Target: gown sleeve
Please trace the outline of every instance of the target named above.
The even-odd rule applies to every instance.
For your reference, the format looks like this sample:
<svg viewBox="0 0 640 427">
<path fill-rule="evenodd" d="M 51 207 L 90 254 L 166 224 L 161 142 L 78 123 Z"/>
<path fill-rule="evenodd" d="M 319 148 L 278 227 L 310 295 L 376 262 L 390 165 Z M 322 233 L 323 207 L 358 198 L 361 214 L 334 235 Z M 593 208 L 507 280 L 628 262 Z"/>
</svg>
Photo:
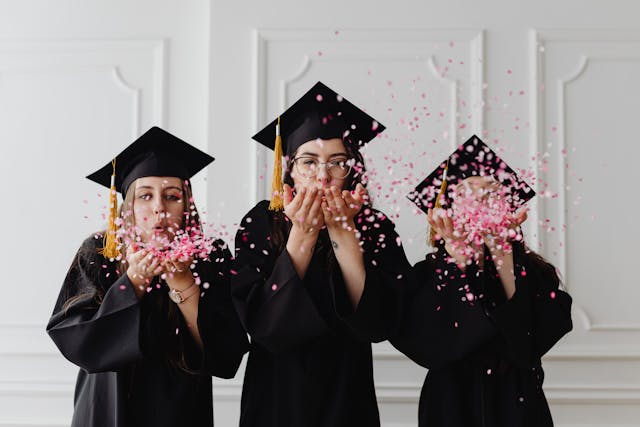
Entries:
<svg viewBox="0 0 640 427">
<path fill-rule="evenodd" d="M 252 339 L 273 353 L 279 353 L 303 344 L 327 332 L 329 327 L 316 306 L 307 288 L 308 273 L 303 280 L 297 275 L 290 257 L 286 249 L 279 253 L 271 241 L 272 218 L 267 209 L 268 202 L 262 201 L 243 218 L 235 242 L 235 265 L 231 283 L 233 301 L 245 330 L 249 333 Z"/>
<path fill-rule="evenodd" d="M 426 259 L 414 265 L 412 291 L 406 294 L 404 312 L 399 332 L 389 341 L 400 351 L 419 365 L 432 369 L 463 359 L 469 354 L 497 335 L 497 330 L 486 315 L 483 307 L 473 295 L 477 295 L 477 285 L 474 280 L 474 271 L 462 272 L 455 263 L 449 262 L 437 252 L 427 255 Z"/>
<path fill-rule="evenodd" d="M 98 254 L 98 245 L 101 239 L 90 237 L 85 241 L 76 255 L 63 283 L 55 308 L 46 328 L 49 335 L 61 352 L 68 360 L 90 373 L 116 370 L 131 362 L 142 358 L 140 343 L 140 314 L 139 303 L 131 283 L 126 274 L 118 277 L 114 264 Z"/>
<path fill-rule="evenodd" d="M 399 325 L 402 310 L 403 296 L 409 286 L 411 273 L 411 266 L 408 261 L 393 222 L 383 214 L 370 208 L 366 209 L 354 219 L 360 235 L 365 271 L 365 280 L 364 289 L 358 305 L 354 308 L 346 289 L 346 285 L 339 266 L 333 269 L 330 279 L 334 296 L 336 311 L 343 321 L 351 327 L 355 334 L 365 341 L 380 342 L 387 339 L 394 334 Z"/>
<path fill-rule="evenodd" d="M 514 245 L 514 260 L 516 284 L 516 291 L 510 300 L 498 305 L 492 310 L 488 310 L 490 317 L 507 343 L 507 355 L 515 365 L 527 368 L 538 363 L 539 359 L 561 338 L 572 329 L 571 309 L 572 299 L 568 294 L 559 288 L 560 280 L 553 266 L 541 260 L 535 260 L 534 255 L 527 253 L 523 245 Z"/>
<path fill-rule="evenodd" d="M 203 344 L 202 359 L 203 370 L 211 375 L 223 378 L 234 378 L 243 356 L 248 350 L 248 339 L 235 310 L 231 299 L 230 280 L 231 253 L 223 241 L 218 241 L 208 261 L 198 263 L 197 268 L 201 281 L 201 295 L 198 310 L 198 327 Z"/>
</svg>

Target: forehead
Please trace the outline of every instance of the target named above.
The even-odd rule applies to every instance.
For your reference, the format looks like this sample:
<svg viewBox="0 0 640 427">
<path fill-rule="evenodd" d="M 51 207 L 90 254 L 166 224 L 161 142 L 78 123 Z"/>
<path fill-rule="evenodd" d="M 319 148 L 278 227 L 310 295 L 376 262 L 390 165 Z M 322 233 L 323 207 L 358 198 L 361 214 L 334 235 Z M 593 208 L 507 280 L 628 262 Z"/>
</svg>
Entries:
<svg viewBox="0 0 640 427">
<path fill-rule="evenodd" d="M 343 141 L 339 138 L 333 138 L 331 139 L 317 139 L 309 141 L 303 144 L 298 148 L 297 153 L 304 153 L 302 152 L 312 153 L 320 155 L 329 155 L 337 153 L 346 153 Z"/>
<path fill-rule="evenodd" d="M 460 181 L 460 184 L 467 186 L 479 187 L 482 186 L 482 187 L 496 183 L 495 179 L 491 176 L 472 176 L 464 179 Z"/>
<path fill-rule="evenodd" d="M 136 180 L 136 184 L 135 189 L 143 186 L 148 186 L 156 188 L 175 187 L 182 188 L 182 180 L 177 177 L 160 177 L 151 176 L 147 177 L 143 177 Z"/>
</svg>

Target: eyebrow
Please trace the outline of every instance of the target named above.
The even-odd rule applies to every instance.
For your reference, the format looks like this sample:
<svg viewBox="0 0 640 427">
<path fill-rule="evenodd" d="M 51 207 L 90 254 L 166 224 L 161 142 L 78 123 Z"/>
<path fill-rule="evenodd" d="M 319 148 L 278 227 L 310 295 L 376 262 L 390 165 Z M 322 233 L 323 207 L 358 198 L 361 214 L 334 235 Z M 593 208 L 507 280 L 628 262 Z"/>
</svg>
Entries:
<svg viewBox="0 0 640 427">
<path fill-rule="evenodd" d="M 154 187 L 146 185 L 142 185 L 144 186 L 140 186 L 135 189 L 136 191 L 140 189 L 144 189 L 146 190 L 150 189 L 153 190 L 154 188 Z M 174 186 L 171 186 L 163 188 L 163 190 L 174 189 L 180 191 L 182 191 L 182 189 L 178 187 Z"/>
<path fill-rule="evenodd" d="M 319 155 L 315 153 L 309 152 L 302 152 L 299 157 L 307 156 L 314 157 L 319 157 Z M 334 153 L 328 156 L 330 158 L 341 156 L 347 157 L 349 155 L 345 152 L 340 152 L 342 153 Z"/>
</svg>

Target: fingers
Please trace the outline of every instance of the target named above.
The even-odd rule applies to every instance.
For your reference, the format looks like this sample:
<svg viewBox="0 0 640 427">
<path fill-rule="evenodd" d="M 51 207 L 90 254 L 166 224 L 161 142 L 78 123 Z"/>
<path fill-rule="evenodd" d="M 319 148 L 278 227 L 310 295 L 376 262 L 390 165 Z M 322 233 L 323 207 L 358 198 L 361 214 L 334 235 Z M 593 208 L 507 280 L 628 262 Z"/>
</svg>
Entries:
<svg viewBox="0 0 640 427">
<path fill-rule="evenodd" d="M 352 194 L 351 192 L 347 191 L 343 191 L 342 194 L 342 198 L 343 198 L 348 209 L 357 212 L 359 211 L 362 205 L 362 201 L 357 198 L 358 194 L 356 193 Z"/>
<path fill-rule="evenodd" d="M 454 240 L 454 225 L 449 211 L 439 208 L 434 209 L 429 209 L 427 215 L 427 221 L 431 227 L 438 236 L 446 241 L 450 241 Z"/>
<path fill-rule="evenodd" d="M 317 191 L 314 199 L 309 209 L 308 217 L 311 222 L 312 228 L 319 229 L 325 224 L 323 220 L 324 216 L 321 208 L 323 201 L 323 190 Z"/>
<path fill-rule="evenodd" d="M 145 249 L 137 250 L 131 246 L 127 248 L 126 255 L 127 262 L 131 265 L 136 265 L 140 263 L 142 259 L 148 255 L 148 251 Z"/>
<path fill-rule="evenodd" d="M 325 200 L 326 202 L 324 206 L 325 211 L 325 220 L 327 223 L 327 216 L 330 222 L 334 222 L 339 220 L 341 216 L 340 205 L 339 207 L 340 202 L 344 203 L 341 198 L 339 192 L 334 188 L 336 187 L 332 187 L 325 192 Z"/>
<path fill-rule="evenodd" d="M 453 222 L 451 218 L 447 216 L 444 216 L 442 220 L 443 222 L 445 235 L 448 236 L 453 236 L 454 234 L 454 227 Z"/>
<path fill-rule="evenodd" d="M 152 253 L 145 249 L 134 252 L 130 247 L 127 251 L 128 256 L 127 259 L 129 266 L 132 270 L 135 276 L 139 277 L 146 280 L 151 278 L 161 273 L 163 269 L 162 262 Z"/>
<path fill-rule="evenodd" d="M 358 183 L 354 192 L 354 198 L 361 204 L 365 204 L 363 203 L 367 202 L 369 197 L 368 192 L 364 186 L 360 183 Z"/>
<path fill-rule="evenodd" d="M 304 200 L 307 191 L 306 187 L 302 187 L 299 192 L 297 192 L 295 196 L 286 208 L 291 211 L 294 212 L 300 209 Z M 289 187 L 291 191 L 292 191 L 290 187 Z"/>
<path fill-rule="evenodd" d="M 293 201 L 286 206 L 285 213 L 289 219 L 293 221 L 294 225 L 301 227 L 301 229 L 307 232 L 319 231 L 324 224 L 323 216 L 321 210 L 322 199 L 323 191 L 316 188 L 309 188 L 303 187 L 296 195 Z"/>
<path fill-rule="evenodd" d="M 161 263 L 159 259 L 156 257 L 152 256 L 150 262 L 147 266 L 145 270 L 145 276 L 150 278 L 155 276 L 159 274 L 163 271 L 164 267 Z"/>
<path fill-rule="evenodd" d="M 302 204 L 298 212 L 304 217 L 298 219 L 304 222 L 304 219 L 308 216 L 310 208 L 314 201 L 315 201 L 318 190 L 317 188 L 313 188 L 306 191 Z"/>
<path fill-rule="evenodd" d="M 323 213 L 325 224 L 329 225 L 333 223 L 337 214 L 336 209 L 335 203 L 334 196 L 330 189 L 325 190 L 323 201 L 321 206 Z"/>
<path fill-rule="evenodd" d="M 518 227 L 519 226 L 528 219 L 528 214 L 527 210 L 521 210 L 516 214 L 515 223 Z"/>
<path fill-rule="evenodd" d="M 294 198 L 293 193 L 293 189 L 288 184 L 284 184 L 283 189 L 284 189 L 283 200 L 284 206 L 286 207 L 292 202 Z"/>
</svg>

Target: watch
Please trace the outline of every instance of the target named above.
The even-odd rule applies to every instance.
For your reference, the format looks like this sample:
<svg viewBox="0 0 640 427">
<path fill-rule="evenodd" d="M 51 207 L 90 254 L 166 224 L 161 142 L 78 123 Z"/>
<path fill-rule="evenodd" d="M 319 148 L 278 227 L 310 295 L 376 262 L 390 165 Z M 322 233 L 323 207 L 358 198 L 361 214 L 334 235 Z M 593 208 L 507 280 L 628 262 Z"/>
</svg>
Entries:
<svg viewBox="0 0 640 427">
<path fill-rule="evenodd" d="M 187 299 L 193 295 L 198 291 L 198 287 L 196 284 L 195 279 L 192 284 L 187 288 L 181 291 L 174 289 L 170 289 L 168 293 L 169 297 L 174 303 L 179 304 L 183 302 Z"/>
</svg>

